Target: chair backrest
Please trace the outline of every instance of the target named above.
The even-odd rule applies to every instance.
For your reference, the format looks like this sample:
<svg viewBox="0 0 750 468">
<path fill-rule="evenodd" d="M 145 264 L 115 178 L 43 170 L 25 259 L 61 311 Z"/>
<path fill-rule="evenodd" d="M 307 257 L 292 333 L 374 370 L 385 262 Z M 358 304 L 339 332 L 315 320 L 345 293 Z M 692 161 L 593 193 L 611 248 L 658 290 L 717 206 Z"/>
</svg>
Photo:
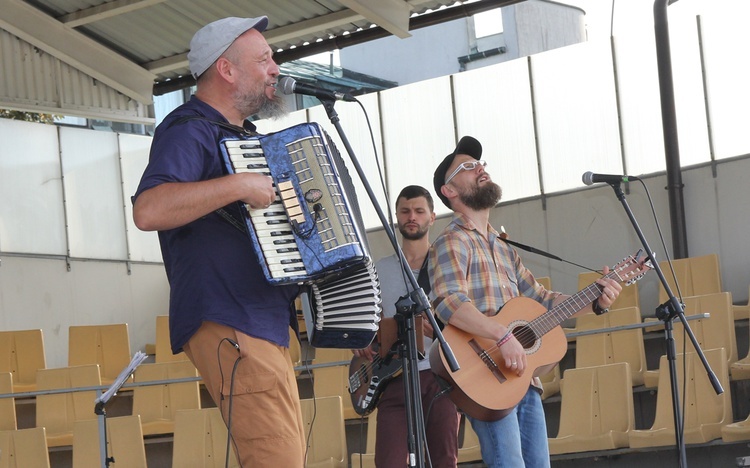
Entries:
<svg viewBox="0 0 750 468">
<path fill-rule="evenodd" d="M 45 429 L 42 427 L 33 428 L 8 431 L 0 431 L 0 468 L 24 468 L 28 467 L 41 468 L 50 468 L 48 449 L 45 436 Z"/>
<path fill-rule="evenodd" d="M 319 397 L 339 396 L 342 400 L 344 419 L 359 419 L 360 417 L 356 412 L 353 407 L 350 394 L 348 390 L 349 380 L 349 365 L 340 365 L 338 366 L 316 368 L 312 369 L 314 396 Z M 346 349 L 320 348 L 315 348 L 315 364 L 339 362 L 350 362 L 353 356 L 350 350 Z"/>
<path fill-rule="evenodd" d="M 635 420 L 631 378 L 627 362 L 598 366 L 570 369 L 565 372 L 565 380 L 561 403 L 559 432 L 556 437 L 549 440 L 550 452 L 554 454 L 596 450 L 606 450 L 628 446 L 628 432 L 635 428 Z"/>
<path fill-rule="evenodd" d="M 15 402 L 14 398 L 2 398 L 0 401 L 0 431 L 14 430 L 17 429 L 17 421 L 15 407 Z M 13 393 L 13 389 L 12 374 L 9 372 L 2 372 L 0 375 L 0 394 L 9 394 Z M 1 452 L 0 457 L 2 457 Z"/>
<path fill-rule="evenodd" d="M 199 382 L 196 381 L 158 385 L 142 386 L 133 387 L 133 402 L 132 413 L 140 415 L 144 435 L 173 433 L 176 411 L 190 409 L 200 409 L 200 401 Z M 159 363 L 151 363 L 141 364 L 134 373 L 134 383 L 185 378 L 198 376 L 197 371 L 190 360 Z"/>
<path fill-rule="evenodd" d="M 181 410 L 176 412 L 173 448 L 172 466 L 181 467 L 198 466 L 204 468 L 223 468 L 225 464 L 227 444 L 227 428 L 217 407 L 203 409 Z M 230 450 L 229 466 L 235 468 L 239 466 L 234 450 Z"/>
<path fill-rule="evenodd" d="M 481 451 L 478 438 L 469 421 L 465 416 L 462 416 L 463 435 L 463 439 L 458 450 L 458 463 L 462 463 L 482 461 Z"/>
<path fill-rule="evenodd" d="M 158 363 L 167 362 L 188 360 L 187 355 L 183 352 L 176 354 L 172 354 L 169 326 L 169 315 L 160 315 L 156 317 L 156 329 L 155 352 L 155 362 Z"/>
<path fill-rule="evenodd" d="M 640 303 L 638 287 L 638 283 L 634 283 L 629 285 L 622 284 L 622 290 L 613 304 L 610 309 L 615 309 L 632 307 L 636 307 L 640 308 Z M 580 272 L 578 278 L 578 290 L 581 290 L 596 282 L 602 275 L 597 272 Z"/>
<path fill-rule="evenodd" d="M 324 463 L 332 468 L 346 468 L 348 464 L 347 448 L 341 396 L 332 396 L 328 397 L 317 397 L 313 399 L 301 399 L 301 409 L 305 433 L 308 437 L 307 444 L 307 455 L 306 466 L 311 466 L 320 463 Z"/>
<path fill-rule="evenodd" d="M 550 290 L 551 290 L 551 278 L 549 277 L 537 277 L 536 279 L 538 283 L 540 283 L 545 289 Z"/>
<path fill-rule="evenodd" d="M 673 265 L 682 296 L 694 296 L 722 292 L 722 285 L 718 257 L 716 253 L 708 255 L 672 260 Z M 666 260 L 658 262 L 672 291 L 676 296 L 678 292 L 673 277 L 669 268 L 669 264 Z M 660 282 L 659 287 L 659 303 L 665 303 L 668 298 L 666 292 Z"/>
<path fill-rule="evenodd" d="M 36 396 L 36 427 L 46 427 L 47 445 L 51 447 L 66 445 L 72 445 L 72 435 L 74 421 L 96 419 L 95 408 L 96 390 L 65 393 L 49 394 L 41 394 Z M 89 365 L 47 369 L 41 369 L 37 371 L 37 384 L 39 390 L 68 389 L 86 387 L 96 387 L 101 385 L 98 365 Z"/>
<path fill-rule="evenodd" d="M 543 389 L 542 398 L 543 400 L 549 397 L 560 393 L 561 375 L 559 362 L 548 372 L 539 376 L 542 384 L 542 391 Z"/>
<path fill-rule="evenodd" d="M 647 369 L 647 365 L 642 328 L 633 329 L 587 335 L 579 335 L 576 340 L 576 367 L 579 368 L 624 362 L 629 364 L 633 386 L 643 385 L 643 374 Z M 639 309 L 634 307 L 615 309 L 606 314 L 597 316 L 593 314 L 581 316 L 577 320 L 577 331 L 591 330 L 636 324 L 641 323 L 641 315 Z"/>
<path fill-rule="evenodd" d="M 685 315 L 692 315 L 704 313 L 710 313 L 710 318 L 692 320 L 688 323 L 702 349 L 725 348 L 728 366 L 738 360 L 737 344 L 731 295 L 728 291 L 697 296 L 683 297 Z M 680 351 L 683 349 L 684 339 L 683 324 L 677 319 L 674 323 L 674 337 L 676 349 Z M 692 344 L 688 343 L 688 349 L 692 349 Z"/>
<path fill-rule="evenodd" d="M 726 353 L 723 348 L 704 350 L 705 357 L 724 390 L 723 394 L 717 395 L 709 380 L 702 362 L 696 353 L 692 352 L 687 354 L 677 353 L 675 364 L 681 408 L 685 409 L 682 417 L 685 429 L 683 441 L 687 444 L 705 443 L 721 437 L 721 427 L 733 422 L 732 407 Z M 655 419 L 651 429 L 630 431 L 630 447 L 668 446 L 675 443 L 674 418 L 670 374 L 666 354 L 660 360 Z M 687 376 L 684 376 L 683 367 L 687 368 Z M 683 383 L 688 385 L 684 393 Z"/>
<path fill-rule="evenodd" d="M 111 385 L 123 370 L 129 365 L 131 358 L 129 337 L 127 324 L 95 325 L 78 325 L 69 327 L 68 366 L 78 366 L 92 364 L 99 364 L 101 379 L 104 385 Z"/>
<path fill-rule="evenodd" d="M 43 333 L 41 329 L 34 329 L 30 330 L 8 331 L 0 331 L 0 372 L 11 372 L 13 376 L 14 392 L 30 392 L 36 390 L 36 370 L 46 368 L 46 362 L 43 338 Z"/>
<path fill-rule="evenodd" d="M 107 433 L 107 456 L 115 461 L 108 466 L 127 468 L 147 468 L 145 450 L 139 415 L 125 416 L 106 418 L 105 422 Z M 100 436 L 99 419 L 94 420 L 78 421 L 74 423 L 73 433 L 72 464 L 73 468 L 85 468 L 101 466 L 102 455 L 100 444 Z"/>
</svg>

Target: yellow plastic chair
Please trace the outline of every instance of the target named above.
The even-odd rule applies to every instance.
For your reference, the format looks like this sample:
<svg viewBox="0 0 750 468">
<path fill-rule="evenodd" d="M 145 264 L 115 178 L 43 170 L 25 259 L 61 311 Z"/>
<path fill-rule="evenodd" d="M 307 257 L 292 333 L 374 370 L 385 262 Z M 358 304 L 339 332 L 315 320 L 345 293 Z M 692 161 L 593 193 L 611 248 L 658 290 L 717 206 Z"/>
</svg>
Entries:
<svg viewBox="0 0 750 468">
<path fill-rule="evenodd" d="M 172 467 L 221 468 L 225 466 L 228 432 L 218 407 L 204 409 L 182 410 L 175 412 L 175 424 L 172 463 Z M 234 450 L 230 448 L 229 461 L 229 466 L 235 468 L 239 466 Z"/>
<path fill-rule="evenodd" d="M 540 283 L 545 289 L 550 290 L 551 290 L 551 278 L 549 277 L 537 277 L 536 279 L 538 283 Z"/>
<path fill-rule="evenodd" d="M 348 461 L 346 439 L 341 396 L 330 396 L 328 397 L 301 400 L 301 409 L 305 433 L 308 437 L 307 444 L 307 459 L 305 464 L 306 468 L 347 468 Z"/>
<path fill-rule="evenodd" d="M 186 382 L 133 387 L 133 414 L 139 414 L 144 435 L 164 434 L 173 433 L 176 414 L 178 410 L 200 409 L 199 381 Z M 141 364 L 134 373 L 134 383 L 186 378 L 198 376 L 197 371 L 190 360 L 169 362 Z"/>
<path fill-rule="evenodd" d="M 728 369 L 738 361 L 736 334 L 735 329 L 731 295 L 728 291 L 698 296 L 684 297 L 685 315 L 689 316 L 704 313 L 709 313 L 711 317 L 703 319 L 697 319 L 689 321 L 689 325 L 702 349 L 725 348 L 727 360 L 726 365 Z M 673 334 L 676 350 L 681 353 L 684 348 L 689 352 L 693 352 L 692 345 L 688 340 L 687 348 L 683 347 L 685 343 L 684 337 L 683 326 L 679 320 L 674 320 Z M 658 382 L 660 369 L 644 371 L 644 385 L 649 388 L 655 387 Z"/>
<path fill-rule="evenodd" d="M 351 396 L 348 390 L 349 367 L 348 362 L 350 362 L 353 356 L 352 352 L 348 349 L 316 348 L 314 364 L 340 362 L 347 362 L 347 364 L 329 367 L 314 368 L 312 371 L 313 377 L 313 389 L 315 397 L 319 398 L 333 396 L 339 396 L 342 401 L 344 419 L 361 419 L 360 415 L 354 410 L 352 403 Z"/>
<path fill-rule="evenodd" d="M 99 364 L 102 384 L 109 387 L 124 369 L 129 365 L 131 358 L 129 337 L 127 324 L 96 325 L 69 326 L 68 366 L 77 366 L 93 364 Z"/>
<path fill-rule="evenodd" d="M 15 407 L 15 398 L 2 398 L 0 401 L 0 431 L 17 430 L 17 421 Z M 0 373 L 0 394 L 9 394 L 13 393 L 13 389 L 12 374 L 8 372 Z M 1 452 L 0 457 L 2 457 Z"/>
<path fill-rule="evenodd" d="M 138 415 L 106 418 L 107 442 L 107 456 L 115 461 L 108 466 L 127 468 L 146 468 L 147 464 L 140 419 Z M 73 468 L 87 468 L 101 466 L 101 459 L 102 455 L 100 445 L 99 419 L 95 420 L 79 421 L 74 423 L 73 434 L 73 451 L 72 464 Z"/>
<path fill-rule="evenodd" d="M 49 468 L 50 465 L 44 427 L 33 428 L 7 431 L 0 431 L 0 468 Z"/>
<path fill-rule="evenodd" d="M 377 408 L 367 416 L 367 428 L 365 449 L 364 453 L 354 452 L 351 455 L 351 461 L 350 466 L 353 468 L 375 468 L 375 453 L 377 424 Z"/>
<path fill-rule="evenodd" d="M 718 256 L 716 253 L 708 255 L 672 260 L 675 273 L 683 297 L 709 294 L 722 292 L 722 288 Z M 668 264 L 667 260 L 658 262 L 673 294 L 678 295 L 678 291 L 676 287 Z M 659 304 L 666 302 L 668 298 L 663 286 L 659 282 Z"/>
<path fill-rule="evenodd" d="M 724 348 L 704 350 L 707 360 L 724 390 L 723 394 L 717 395 L 708 379 L 704 366 L 696 353 L 678 354 L 675 363 L 681 407 L 686 408 L 683 415 L 684 428 L 684 443 L 689 444 L 705 443 L 722 437 L 722 427 L 733 422 L 731 397 L 726 354 Z M 629 441 L 631 448 L 666 446 L 675 444 L 674 418 L 669 370 L 666 356 L 661 356 L 656 406 L 656 414 L 651 429 L 629 431 Z M 683 379 L 683 359 L 685 363 L 688 375 Z M 687 397 L 683 392 L 683 382 L 687 382 Z"/>
<path fill-rule="evenodd" d="M 608 365 L 570 369 L 565 372 L 565 391 L 561 399 L 560 423 L 557 437 L 548 439 L 550 454 L 556 454 L 613 449 L 629 446 L 628 434 L 635 426 L 632 386 L 628 362 L 622 362 Z"/>
<path fill-rule="evenodd" d="M 36 391 L 36 370 L 46 368 L 46 361 L 42 329 L 33 329 L 31 330 L 7 331 L 0 331 L 0 372 L 9 372 L 13 373 L 14 393 Z"/>
<path fill-rule="evenodd" d="M 540 380 L 542 384 L 543 393 L 542 394 L 542 401 L 552 396 L 560 393 L 561 387 L 561 373 L 559 364 L 557 364 L 548 372 L 540 376 Z"/>
<path fill-rule="evenodd" d="M 46 427 L 47 446 L 52 447 L 72 445 L 73 433 L 73 425 L 75 421 L 94 419 L 97 417 L 94 411 L 95 407 L 96 390 L 49 394 L 41 394 L 36 397 L 36 427 Z M 88 365 L 39 370 L 37 374 L 37 383 L 39 390 L 68 389 L 101 386 L 98 365 Z"/>
<path fill-rule="evenodd" d="M 179 361 L 188 360 L 187 355 L 183 352 L 176 354 L 172 354 L 169 327 L 169 315 L 160 315 L 155 318 L 156 321 L 155 362 L 157 363 Z"/>
<path fill-rule="evenodd" d="M 647 362 L 645 352 L 642 328 L 632 329 L 578 336 L 576 342 L 576 368 L 582 368 L 624 362 L 628 362 L 633 386 L 643 385 L 644 380 L 644 374 L 647 370 Z M 578 332 L 636 324 L 641 322 L 641 314 L 637 307 L 611 310 L 609 313 L 598 316 L 593 314 L 578 317 L 577 328 Z"/>
<path fill-rule="evenodd" d="M 464 463 L 482 461 L 481 451 L 478 438 L 469 421 L 462 414 L 463 436 L 462 441 L 458 450 L 458 463 Z"/>
</svg>

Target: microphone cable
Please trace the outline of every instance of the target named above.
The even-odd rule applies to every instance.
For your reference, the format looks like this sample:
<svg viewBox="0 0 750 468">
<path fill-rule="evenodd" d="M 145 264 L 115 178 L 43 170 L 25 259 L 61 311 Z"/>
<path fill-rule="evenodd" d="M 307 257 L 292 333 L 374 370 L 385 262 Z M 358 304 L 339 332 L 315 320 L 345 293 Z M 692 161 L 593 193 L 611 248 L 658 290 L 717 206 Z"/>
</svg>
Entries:
<svg viewBox="0 0 750 468">
<path fill-rule="evenodd" d="M 227 429 L 227 441 L 225 457 L 225 468 L 229 468 L 229 455 L 231 447 L 229 445 L 233 443 L 231 431 L 232 411 L 234 388 L 236 371 L 242 355 L 238 355 L 238 356 L 234 363 L 230 379 L 230 390 L 228 402 Z M 217 346 L 217 360 L 219 367 L 221 381 L 220 396 L 221 401 L 225 400 L 223 392 L 224 386 L 223 368 L 221 364 L 220 354 L 219 354 L 221 344 L 225 341 L 229 343 L 240 353 L 240 348 L 236 341 L 226 337 L 221 340 Z M 242 463 L 238 455 L 238 462 L 241 468 L 242 467 Z"/>
</svg>

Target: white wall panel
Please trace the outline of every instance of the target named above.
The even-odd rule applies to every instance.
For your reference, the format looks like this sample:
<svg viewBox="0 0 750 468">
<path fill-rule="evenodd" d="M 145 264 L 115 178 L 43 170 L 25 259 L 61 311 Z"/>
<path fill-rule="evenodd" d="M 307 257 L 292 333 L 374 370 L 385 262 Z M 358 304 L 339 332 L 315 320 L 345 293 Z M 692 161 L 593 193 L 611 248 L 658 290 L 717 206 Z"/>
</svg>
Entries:
<svg viewBox="0 0 750 468">
<path fill-rule="evenodd" d="M 386 170 L 390 197 L 395 197 L 403 187 L 414 184 L 423 186 L 434 194 L 436 214 L 445 213 L 449 211 L 440 201 L 434 191 L 432 179 L 435 168 L 444 157 L 454 149 L 457 141 L 452 106 L 452 100 L 449 77 L 442 77 L 380 92 L 381 98 L 381 113 Z"/>
<path fill-rule="evenodd" d="M 589 42 L 555 50 L 531 57 L 531 70 L 536 115 L 543 188 L 548 193 L 582 186 L 581 175 L 587 171 L 602 173 L 620 173 L 622 169 L 616 101 L 610 48 L 608 42 Z"/>
<path fill-rule="evenodd" d="M 66 203 L 70 256 L 80 258 L 114 259 L 127 260 L 125 233 L 123 187 L 121 181 L 117 139 L 117 134 L 113 133 L 69 128 L 60 128 L 61 153 Z"/>
<path fill-rule="evenodd" d="M 66 245 L 65 222 L 62 199 L 63 195 L 58 148 L 57 127 L 52 126 L 0 119 L 0 195 L 0 251 L 36 254 L 66 255 Z"/>
<path fill-rule="evenodd" d="M 750 89 L 747 80 L 750 75 L 750 55 L 745 52 L 740 44 L 747 44 L 746 26 L 750 5 L 746 5 L 745 15 L 731 14 L 735 11 L 730 11 L 724 14 L 714 14 L 701 17 L 703 54 L 705 62 L 707 94 L 715 158 L 720 159 L 750 153 L 750 118 L 747 113 L 750 108 Z"/>
<path fill-rule="evenodd" d="M 471 134 L 483 144 L 483 159 L 488 162 L 487 170 L 495 182 L 503 187 L 503 199 L 516 199 L 540 194 L 539 172 L 535 142 L 534 121 L 527 59 L 523 58 L 501 64 L 454 75 L 455 112 L 459 137 Z"/>
<path fill-rule="evenodd" d="M 136 191 L 144 170 L 148 162 L 150 146 L 152 138 L 138 135 L 118 134 L 120 163 L 122 178 L 123 195 L 128 252 L 128 259 L 135 261 L 161 262 L 162 260 L 157 231 L 145 232 L 138 229 L 133 222 L 133 206 L 130 198 Z"/>
</svg>

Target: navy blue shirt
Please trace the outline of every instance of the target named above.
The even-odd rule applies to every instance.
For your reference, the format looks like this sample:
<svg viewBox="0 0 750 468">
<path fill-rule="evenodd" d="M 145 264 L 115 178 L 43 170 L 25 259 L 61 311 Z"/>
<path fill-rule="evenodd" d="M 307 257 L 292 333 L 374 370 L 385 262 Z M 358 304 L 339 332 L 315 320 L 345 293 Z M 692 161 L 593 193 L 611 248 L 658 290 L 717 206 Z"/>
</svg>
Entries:
<svg viewBox="0 0 750 468">
<path fill-rule="evenodd" d="M 267 340 L 282 346 L 289 346 L 289 325 L 296 327 L 296 317 L 293 302 L 300 289 L 296 286 L 272 286 L 267 283 L 253 248 L 249 235 L 217 213 L 214 212 L 184 226 L 158 233 L 164 263 L 170 286 L 170 331 L 172 351 L 177 354 L 205 320 L 231 327 L 251 336 Z M 146 190 L 167 182 L 191 182 L 218 178 L 226 174 L 222 161 L 219 141 L 225 137 L 238 137 L 238 133 L 203 119 L 178 120 L 187 116 L 201 116 L 210 120 L 228 123 L 218 111 L 193 96 L 191 100 L 171 112 L 157 128 L 152 142 L 149 161 L 133 200 Z M 223 208 L 245 227 L 239 203 L 233 203 Z M 253 132 L 256 128 L 246 120 L 244 128 Z"/>
</svg>

